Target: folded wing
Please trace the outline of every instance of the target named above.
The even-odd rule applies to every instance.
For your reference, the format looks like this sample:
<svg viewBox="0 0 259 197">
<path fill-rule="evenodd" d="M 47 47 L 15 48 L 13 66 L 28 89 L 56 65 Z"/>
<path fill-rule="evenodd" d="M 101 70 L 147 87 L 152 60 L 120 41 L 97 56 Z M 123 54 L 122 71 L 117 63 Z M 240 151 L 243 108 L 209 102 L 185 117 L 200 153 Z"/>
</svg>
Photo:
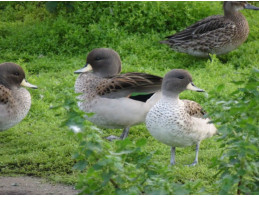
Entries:
<svg viewBox="0 0 259 197">
<path fill-rule="evenodd" d="M 139 73 L 133 72 L 131 73 L 121 74 L 116 76 L 109 79 L 109 82 L 101 83 L 97 88 L 97 94 L 103 97 L 110 98 L 114 98 L 127 97 L 131 96 L 132 93 L 138 93 L 143 94 L 153 93 L 161 89 L 162 77 L 157 76 L 143 73 Z"/>
</svg>

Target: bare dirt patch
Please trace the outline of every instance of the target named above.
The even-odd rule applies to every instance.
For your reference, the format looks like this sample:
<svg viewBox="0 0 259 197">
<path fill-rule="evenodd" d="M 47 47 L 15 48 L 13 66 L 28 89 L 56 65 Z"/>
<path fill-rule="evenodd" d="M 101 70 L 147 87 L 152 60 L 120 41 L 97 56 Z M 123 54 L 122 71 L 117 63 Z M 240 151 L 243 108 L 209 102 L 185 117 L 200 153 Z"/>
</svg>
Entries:
<svg viewBox="0 0 259 197">
<path fill-rule="evenodd" d="M 45 179 L 38 178 L 32 177 L 0 177 L 0 195 L 75 195 L 79 193 L 79 191 L 75 190 L 72 186 L 68 186 L 60 184 L 55 184 L 47 183 Z"/>
</svg>

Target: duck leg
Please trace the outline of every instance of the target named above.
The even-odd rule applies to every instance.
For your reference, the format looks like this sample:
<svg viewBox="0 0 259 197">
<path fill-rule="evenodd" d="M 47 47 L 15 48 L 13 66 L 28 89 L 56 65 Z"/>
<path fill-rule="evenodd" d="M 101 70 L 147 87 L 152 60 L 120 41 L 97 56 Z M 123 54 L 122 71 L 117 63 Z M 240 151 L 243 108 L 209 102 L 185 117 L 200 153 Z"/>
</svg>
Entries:
<svg viewBox="0 0 259 197">
<path fill-rule="evenodd" d="M 170 163 L 171 165 L 175 165 L 175 147 L 171 147 L 171 156 Z"/>
<path fill-rule="evenodd" d="M 128 136 L 130 127 L 126 127 L 126 129 L 125 127 L 120 137 L 121 140 L 123 140 Z"/>
<path fill-rule="evenodd" d="M 210 54 L 208 54 L 208 56 L 211 63 L 212 61 L 212 59 Z"/>
<path fill-rule="evenodd" d="M 199 141 L 196 145 L 196 153 L 194 162 L 188 166 L 196 166 L 194 165 L 198 164 L 198 155 L 200 143 Z"/>
<path fill-rule="evenodd" d="M 120 137 L 112 135 L 107 137 L 105 138 L 110 141 L 117 140 L 123 140 L 128 136 L 130 127 L 126 127 L 126 129 L 125 127 Z"/>
</svg>

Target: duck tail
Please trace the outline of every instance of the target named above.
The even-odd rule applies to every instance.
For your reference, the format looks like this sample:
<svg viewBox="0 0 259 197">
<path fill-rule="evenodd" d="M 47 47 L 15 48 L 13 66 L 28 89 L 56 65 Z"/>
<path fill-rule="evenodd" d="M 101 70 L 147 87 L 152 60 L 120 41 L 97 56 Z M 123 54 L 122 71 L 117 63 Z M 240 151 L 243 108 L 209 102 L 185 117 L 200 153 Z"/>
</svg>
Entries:
<svg viewBox="0 0 259 197">
<path fill-rule="evenodd" d="M 214 135 L 218 135 L 218 133 L 217 129 L 213 123 L 209 123 L 210 127 L 209 126 L 209 131 L 212 137 Z"/>
</svg>

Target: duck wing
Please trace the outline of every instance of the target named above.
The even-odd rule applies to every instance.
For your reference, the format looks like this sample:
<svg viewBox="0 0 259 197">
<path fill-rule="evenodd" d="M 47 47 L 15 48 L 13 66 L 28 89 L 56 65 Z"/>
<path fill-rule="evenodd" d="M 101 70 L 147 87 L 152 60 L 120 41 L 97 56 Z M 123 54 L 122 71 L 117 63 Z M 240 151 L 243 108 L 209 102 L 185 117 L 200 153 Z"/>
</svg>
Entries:
<svg viewBox="0 0 259 197">
<path fill-rule="evenodd" d="M 4 86 L 2 85 L 0 85 L 0 105 L 4 105 L 8 104 L 10 96 L 11 97 L 12 97 L 11 92 L 11 91 Z"/>
<path fill-rule="evenodd" d="M 121 74 L 110 78 L 99 84 L 97 88 L 97 94 L 100 96 L 108 98 L 113 98 L 128 97 L 132 95 L 132 93 L 136 93 L 145 94 L 153 93 L 159 90 L 160 90 L 162 82 L 162 77 L 157 76 L 149 74 L 132 72 L 132 73 Z"/>
<path fill-rule="evenodd" d="M 3 121 L 5 118 L 9 116 L 9 113 L 13 110 L 11 109 L 8 110 L 8 108 L 14 105 L 13 101 L 13 97 L 10 90 L 5 87 L 6 86 L 0 85 L 0 125 L 2 120 Z"/>
<path fill-rule="evenodd" d="M 178 42 L 191 40 L 197 38 L 208 35 L 209 34 L 214 34 L 218 32 L 227 31 L 231 31 L 235 26 L 233 22 L 230 20 L 223 17 L 225 16 L 218 15 L 214 15 L 216 16 L 211 16 L 199 21 L 180 32 L 170 36 L 165 37 L 169 40 L 161 41 L 161 43 L 163 43 L 168 44 L 174 42 Z"/>
<path fill-rule="evenodd" d="M 184 103 L 186 112 L 191 116 L 199 118 L 204 118 L 204 115 L 207 113 L 202 109 L 201 105 L 193 101 L 189 100 L 182 100 Z"/>
</svg>

